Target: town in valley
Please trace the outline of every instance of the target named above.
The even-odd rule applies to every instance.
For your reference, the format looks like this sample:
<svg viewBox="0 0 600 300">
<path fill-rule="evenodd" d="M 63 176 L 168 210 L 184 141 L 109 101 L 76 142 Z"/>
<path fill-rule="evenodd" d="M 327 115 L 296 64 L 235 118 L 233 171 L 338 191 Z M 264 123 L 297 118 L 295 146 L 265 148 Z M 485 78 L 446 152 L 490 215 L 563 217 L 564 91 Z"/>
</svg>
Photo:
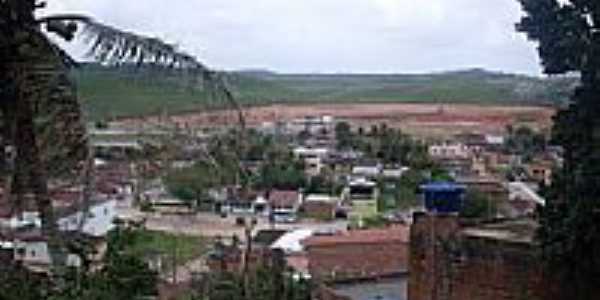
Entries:
<svg viewBox="0 0 600 300">
<path fill-rule="evenodd" d="M 404 1 L 290 1 L 283 4 L 272 1 L 150 1 L 146 4 L 114 1 L 0 0 L 0 300 L 144 300 L 591 300 L 600 298 L 600 89 L 600 7 L 595 0 L 513 0 L 495 3 L 469 0 Z"/>
</svg>

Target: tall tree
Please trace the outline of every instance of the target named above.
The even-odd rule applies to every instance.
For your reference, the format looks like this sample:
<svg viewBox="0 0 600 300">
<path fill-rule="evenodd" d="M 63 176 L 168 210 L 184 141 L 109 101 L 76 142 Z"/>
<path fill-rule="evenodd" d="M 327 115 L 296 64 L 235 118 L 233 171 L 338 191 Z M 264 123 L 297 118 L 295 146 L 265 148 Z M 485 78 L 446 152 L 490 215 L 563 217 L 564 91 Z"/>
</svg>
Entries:
<svg viewBox="0 0 600 300">
<path fill-rule="evenodd" d="M 545 73 L 550 74 L 562 74 L 577 73 L 581 79 L 580 85 L 573 94 L 570 105 L 556 114 L 553 132 L 554 142 L 564 147 L 564 164 L 547 193 L 548 202 L 542 213 L 540 235 L 543 247 L 544 258 L 552 274 L 558 274 L 564 283 L 561 287 L 563 299 L 593 299 L 598 297 L 594 293 L 600 284 L 600 198 L 600 109 L 600 28 L 600 0 L 572 0 L 568 1 L 548 0 L 519 0 L 526 14 L 517 26 L 517 30 L 526 33 L 531 40 L 538 42 L 538 50 Z"/>
<path fill-rule="evenodd" d="M 75 61 L 48 36 L 53 35 L 71 42 L 78 33 L 84 34 L 84 41 L 90 45 L 89 55 L 106 64 L 158 65 L 181 71 L 197 82 L 203 82 L 217 96 L 238 110 L 239 122 L 243 125 L 243 116 L 237 103 L 225 85 L 220 75 L 209 70 L 193 57 L 158 39 L 123 31 L 100 23 L 87 16 L 66 14 L 39 17 L 47 3 L 43 0 L 0 0 L 0 139 L 8 162 L 4 172 L 5 200 L 10 201 L 17 208 L 24 206 L 24 201 L 31 195 L 41 215 L 43 232 L 50 240 L 49 244 L 53 260 L 60 264 L 65 255 L 58 255 L 63 249 L 58 238 L 57 227 L 49 191 L 49 181 L 56 178 L 54 162 L 60 162 L 61 168 L 72 169 L 76 173 L 86 165 L 83 160 L 90 157 L 87 148 L 87 140 L 75 88 L 68 76 L 69 69 L 76 65 Z"/>
<path fill-rule="evenodd" d="M 342 150 L 347 149 L 352 147 L 352 142 L 353 136 L 351 127 L 349 123 L 347 122 L 340 122 L 336 124 L 334 129 L 337 142 L 337 148 Z"/>
<path fill-rule="evenodd" d="M 194 166 L 172 170 L 163 179 L 164 183 L 171 194 L 183 200 L 187 201 L 190 206 L 194 208 L 201 204 L 202 200 L 207 198 L 209 190 L 219 183 L 215 175 L 219 171 L 214 169 L 214 166 L 210 164 L 201 162 L 197 162 Z"/>
</svg>

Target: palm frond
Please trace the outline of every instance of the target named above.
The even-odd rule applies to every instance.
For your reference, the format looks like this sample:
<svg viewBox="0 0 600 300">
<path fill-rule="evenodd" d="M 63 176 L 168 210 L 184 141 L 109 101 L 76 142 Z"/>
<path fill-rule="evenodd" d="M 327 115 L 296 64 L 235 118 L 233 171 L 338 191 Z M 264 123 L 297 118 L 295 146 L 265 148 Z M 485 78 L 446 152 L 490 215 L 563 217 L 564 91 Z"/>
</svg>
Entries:
<svg viewBox="0 0 600 300">
<path fill-rule="evenodd" d="M 212 95 L 212 100 L 222 101 L 231 109 L 237 111 L 237 121 L 240 127 L 245 128 L 245 122 L 241 104 L 235 98 L 227 84 L 225 73 L 211 70 L 193 56 L 178 49 L 176 45 L 170 44 L 157 38 L 145 36 L 122 30 L 88 19 L 80 17 L 75 19 L 81 22 L 85 25 L 83 32 L 85 40 L 90 46 L 87 54 L 99 62 L 111 65 L 131 64 L 144 65 L 150 64 L 184 71 L 193 84 L 200 82 Z"/>
<path fill-rule="evenodd" d="M 119 65 L 131 63 L 142 64 L 156 64 L 172 68 L 194 70 L 209 73 L 209 69 L 189 54 L 179 50 L 175 45 L 165 42 L 158 38 L 146 36 L 123 30 L 101 23 L 85 15 L 71 14 L 60 14 L 42 17 L 37 20 L 38 24 L 45 25 L 46 30 L 65 38 L 70 35 L 78 32 L 83 34 L 86 42 L 90 47 L 87 54 L 100 63 Z"/>
<path fill-rule="evenodd" d="M 69 41 L 76 32 L 82 33 L 84 43 L 89 46 L 87 56 L 102 64 L 116 66 L 158 66 L 163 69 L 172 69 L 179 70 L 192 87 L 200 85 L 210 93 L 210 100 L 237 112 L 237 122 L 239 127 L 245 130 L 245 120 L 242 107 L 228 86 L 225 73 L 212 71 L 193 56 L 181 50 L 175 45 L 165 42 L 158 38 L 141 35 L 106 25 L 84 15 L 71 14 L 49 15 L 38 19 L 38 23 L 46 26 L 46 30 L 54 33 Z M 56 55 L 64 58 L 64 64 L 73 64 L 73 61 L 64 51 Z M 61 50 L 57 46 L 56 50 Z"/>
<path fill-rule="evenodd" d="M 112 27 L 95 21 L 91 19 L 81 18 L 77 20 L 84 24 L 83 33 L 91 45 L 88 54 L 97 60 L 102 63 L 115 64 L 130 63 L 145 64 L 147 63 L 182 69 L 192 69 L 204 72 L 209 72 L 208 68 L 198 61 L 192 56 L 177 49 L 175 45 L 167 43 L 157 38 L 144 36 Z"/>
</svg>

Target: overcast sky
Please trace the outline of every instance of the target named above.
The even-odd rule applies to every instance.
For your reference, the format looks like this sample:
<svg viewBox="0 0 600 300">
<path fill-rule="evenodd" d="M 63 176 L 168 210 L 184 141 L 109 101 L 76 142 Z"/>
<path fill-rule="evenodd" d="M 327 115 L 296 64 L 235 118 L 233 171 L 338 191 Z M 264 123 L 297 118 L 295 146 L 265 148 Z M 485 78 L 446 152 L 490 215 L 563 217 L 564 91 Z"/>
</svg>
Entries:
<svg viewBox="0 0 600 300">
<path fill-rule="evenodd" d="M 516 0 L 50 0 L 48 12 L 80 12 L 94 16 L 98 20 L 121 28 L 159 37 L 176 44 L 210 66 L 220 69 L 269 69 L 282 72 L 355 72 L 418 73 L 479 67 L 501 71 L 534 74 L 540 73 L 534 44 L 527 41 L 524 36 L 514 31 L 514 24 L 521 18 L 520 6 Z"/>
</svg>

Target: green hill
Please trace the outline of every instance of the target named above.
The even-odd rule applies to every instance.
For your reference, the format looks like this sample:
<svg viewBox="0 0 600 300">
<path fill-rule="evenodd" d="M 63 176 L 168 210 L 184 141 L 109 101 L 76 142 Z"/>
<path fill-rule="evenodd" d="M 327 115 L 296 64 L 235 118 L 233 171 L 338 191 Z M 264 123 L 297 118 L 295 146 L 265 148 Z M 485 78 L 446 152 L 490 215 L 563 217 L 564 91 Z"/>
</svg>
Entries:
<svg viewBox="0 0 600 300">
<path fill-rule="evenodd" d="M 229 75 L 228 82 L 236 96 L 243 105 L 261 105 L 275 103 L 324 103 L 347 102 L 438 102 L 453 103 L 558 105 L 565 102 L 566 96 L 576 83 L 575 79 L 545 79 L 473 69 L 464 71 L 417 75 L 388 74 L 281 74 L 259 70 L 234 72 Z M 90 119 L 95 120 L 123 116 L 134 116 L 160 113 L 165 111 L 175 113 L 217 107 L 222 104 L 211 100 L 202 89 L 188 78 L 163 70 L 123 68 L 110 68 L 92 64 L 87 64 L 74 71 L 73 76 L 76 80 L 86 113 Z"/>
</svg>

